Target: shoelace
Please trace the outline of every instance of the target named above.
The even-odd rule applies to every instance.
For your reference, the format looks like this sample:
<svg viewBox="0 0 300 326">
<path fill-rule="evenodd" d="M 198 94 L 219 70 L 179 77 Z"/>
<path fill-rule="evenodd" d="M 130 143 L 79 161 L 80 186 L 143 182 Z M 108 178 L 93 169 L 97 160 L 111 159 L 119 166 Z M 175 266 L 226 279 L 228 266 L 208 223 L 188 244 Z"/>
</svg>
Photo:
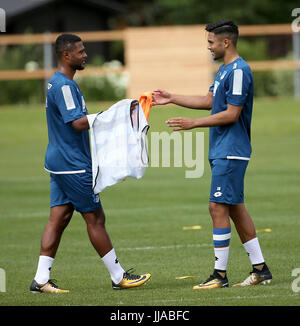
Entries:
<svg viewBox="0 0 300 326">
<path fill-rule="evenodd" d="M 126 271 L 125 270 L 124 277 L 125 278 L 129 279 L 127 280 L 132 280 L 140 278 L 140 275 L 130 274 L 135 271 L 134 270 L 132 267 L 131 269 L 130 269 Z"/>
<path fill-rule="evenodd" d="M 49 279 L 48 283 L 53 287 L 57 289 L 59 287 L 53 282 L 57 282 L 57 280 L 56 279 Z"/>
<path fill-rule="evenodd" d="M 202 283 L 205 284 L 211 281 L 216 278 L 214 275 L 210 275 L 210 277 L 204 282 Z"/>
<path fill-rule="evenodd" d="M 210 276 L 205 282 L 202 283 L 205 284 L 215 279 L 221 279 L 221 278 L 213 274 L 211 275 Z"/>
<path fill-rule="evenodd" d="M 253 283 L 257 280 L 257 275 L 254 273 L 250 273 L 250 275 L 241 283 L 244 285 L 251 285 Z"/>
</svg>

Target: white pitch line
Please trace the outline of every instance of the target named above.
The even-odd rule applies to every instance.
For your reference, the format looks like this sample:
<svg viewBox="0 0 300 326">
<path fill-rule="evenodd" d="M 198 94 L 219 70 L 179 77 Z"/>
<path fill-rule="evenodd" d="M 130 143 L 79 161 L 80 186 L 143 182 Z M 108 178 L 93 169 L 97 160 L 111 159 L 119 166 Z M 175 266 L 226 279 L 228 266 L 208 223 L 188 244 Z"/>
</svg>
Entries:
<svg viewBox="0 0 300 326">
<path fill-rule="evenodd" d="M 204 247 L 210 247 L 213 245 L 209 244 L 204 243 L 200 244 L 194 244 L 180 245 L 176 245 L 158 246 L 150 246 L 142 247 L 124 248 L 119 248 L 118 251 L 127 251 L 144 250 L 152 250 L 169 249 L 173 249 L 188 248 L 197 247 L 195 248 Z"/>
<path fill-rule="evenodd" d="M 168 211 L 170 210 L 170 207 L 132 207 L 130 208 L 104 208 L 105 211 L 108 216 L 113 213 L 114 214 L 119 213 L 117 214 L 122 214 L 136 212 L 140 212 L 151 211 L 149 212 L 159 211 L 161 212 L 165 210 Z M 44 210 L 46 211 L 40 212 L 16 212 L 2 213 L 0 214 L 0 218 L 8 218 L 13 217 L 20 218 L 33 217 L 49 215 L 49 211 Z M 193 205 L 187 206 L 183 205 L 179 205 L 177 206 L 172 206 L 172 209 L 176 210 L 181 209 L 195 209 L 199 208 L 199 205 Z"/>
<path fill-rule="evenodd" d="M 5 213 L 0 214 L 0 218 L 29 218 L 42 217 L 49 216 L 49 210 L 48 212 L 44 211 L 39 211 L 41 212 L 33 212 L 21 213 L 23 212 L 9 213 L 5 214 Z"/>
</svg>

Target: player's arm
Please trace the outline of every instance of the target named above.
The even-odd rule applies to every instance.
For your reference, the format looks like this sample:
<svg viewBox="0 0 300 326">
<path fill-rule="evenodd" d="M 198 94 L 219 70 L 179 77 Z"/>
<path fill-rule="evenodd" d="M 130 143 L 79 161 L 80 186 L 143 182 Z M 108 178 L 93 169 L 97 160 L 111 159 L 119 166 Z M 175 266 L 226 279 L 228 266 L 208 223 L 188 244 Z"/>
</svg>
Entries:
<svg viewBox="0 0 300 326">
<path fill-rule="evenodd" d="M 84 116 L 80 118 L 72 121 L 71 123 L 74 129 L 78 132 L 85 131 L 83 130 L 88 130 L 90 128 L 89 125 L 88 120 L 86 116 Z"/>
<path fill-rule="evenodd" d="M 228 104 L 227 109 L 224 111 L 208 116 L 194 119 L 190 118 L 178 117 L 169 119 L 165 122 L 169 125 L 168 126 L 173 128 L 174 131 L 185 130 L 191 129 L 199 127 L 209 127 L 225 125 L 235 123 L 238 119 L 242 110 L 242 106 L 237 106 Z"/>
<path fill-rule="evenodd" d="M 62 84 L 57 90 L 55 94 L 55 100 L 58 108 L 61 114 L 63 121 L 67 124 L 71 124 L 74 129 L 79 132 L 85 130 L 89 129 L 89 125 L 87 117 L 83 114 L 82 109 L 82 102 L 79 102 L 77 96 L 77 91 L 73 84 Z"/>
<path fill-rule="evenodd" d="M 197 109 L 210 110 L 212 106 L 213 98 L 213 92 L 209 91 L 205 96 L 190 96 L 173 94 L 166 91 L 164 90 L 158 89 L 152 92 L 152 104 L 153 106 L 158 105 L 175 104 L 176 105 L 185 107 L 193 109 Z"/>
</svg>

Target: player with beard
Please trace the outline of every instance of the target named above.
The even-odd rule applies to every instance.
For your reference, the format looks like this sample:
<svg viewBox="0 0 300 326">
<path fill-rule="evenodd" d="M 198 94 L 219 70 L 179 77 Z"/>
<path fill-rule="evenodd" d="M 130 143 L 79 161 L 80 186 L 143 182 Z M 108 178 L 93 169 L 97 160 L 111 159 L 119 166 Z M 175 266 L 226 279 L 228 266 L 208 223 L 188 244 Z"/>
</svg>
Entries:
<svg viewBox="0 0 300 326">
<path fill-rule="evenodd" d="M 105 215 L 98 195 L 93 193 L 92 184 L 92 165 L 89 138 L 87 112 L 83 95 L 73 78 L 77 70 L 83 70 L 86 64 L 87 56 L 82 40 L 78 36 L 71 34 L 62 34 L 56 40 L 55 49 L 58 60 L 58 68 L 49 81 L 47 93 L 46 108 L 48 132 L 49 141 L 45 157 L 45 170 L 50 173 L 50 217 L 42 236 L 40 254 L 36 274 L 30 286 L 30 292 L 66 293 L 70 290 L 59 289 L 50 277 L 50 271 L 64 230 L 70 221 L 75 210 L 80 212 L 86 223 L 89 239 L 110 273 L 113 289 L 125 289 L 142 285 L 151 278 L 151 274 L 136 275 L 124 270 L 119 262 L 105 227 Z"/>
</svg>

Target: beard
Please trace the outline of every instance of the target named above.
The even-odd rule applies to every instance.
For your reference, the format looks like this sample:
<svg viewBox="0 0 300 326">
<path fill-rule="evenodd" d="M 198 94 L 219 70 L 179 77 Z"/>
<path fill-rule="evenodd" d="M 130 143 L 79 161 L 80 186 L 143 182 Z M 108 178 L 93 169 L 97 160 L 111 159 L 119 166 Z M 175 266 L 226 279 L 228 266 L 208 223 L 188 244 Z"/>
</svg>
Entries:
<svg viewBox="0 0 300 326">
<path fill-rule="evenodd" d="M 85 68 L 85 66 L 81 65 L 71 65 L 71 68 L 74 70 L 84 70 Z"/>
<path fill-rule="evenodd" d="M 225 56 L 223 55 L 219 55 L 221 54 L 217 55 L 215 53 L 215 56 L 213 56 L 213 60 L 216 61 L 223 58 Z"/>
</svg>

